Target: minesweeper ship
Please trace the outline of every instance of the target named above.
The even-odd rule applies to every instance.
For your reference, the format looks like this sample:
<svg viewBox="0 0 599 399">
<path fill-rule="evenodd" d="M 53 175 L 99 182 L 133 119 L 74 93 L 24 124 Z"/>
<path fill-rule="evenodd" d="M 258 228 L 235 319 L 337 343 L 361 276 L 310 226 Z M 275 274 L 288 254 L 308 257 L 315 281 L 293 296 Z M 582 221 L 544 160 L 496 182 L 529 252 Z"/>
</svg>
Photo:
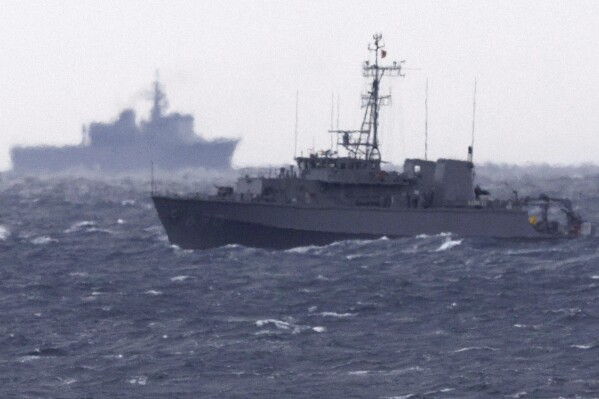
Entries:
<svg viewBox="0 0 599 399">
<path fill-rule="evenodd" d="M 153 104 L 149 120 L 137 124 L 135 111 L 129 109 L 123 110 L 117 120 L 110 123 L 93 123 L 83 128 L 82 141 L 79 145 L 71 145 L 59 147 L 48 146 L 26 147 L 15 147 L 11 149 L 11 158 L 14 171 L 18 173 L 51 173 L 76 171 L 113 172 L 146 172 L 150 170 L 152 162 L 157 169 L 171 171 L 196 168 L 217 169 L 228 169 L 231 165 L 231 159 L 239 140 L 230 139 L 207 140 L 194 133 L 194 119 L 192 115 L 166 112 L 167 104 L 166 95 L 157 77 L 153 85 Z"/>
<path fill-rule="evenodd" d="M 380 83 L 383 76 L 402 76 L 402 62 L 383 67 L 378 60 L 386 55 L 381 35 L 377 34 L 369 49 L 373 54 L 374 62 L 363 62 L 363 75 L 372 79 L 369 92 L 363 96 L 365 112 L 360 130 L 331 130 L 336 135 L 339 151 L 327 151 L 296 157 L 297 167 L 282 168 L 276 177 L 241 177 L 235 187 L 218 187 L 217 194 L 205 197 L 152 193 L 154 204 L 171 243 L 186 249 L 203 249 L 232 244 L 238 244 L 251 247 L 286 248 L 309 245 L 322 245 L 344 239 L 410 236 L 448 232 L 461 236 L 520 238 L 574 237 L 590 234 L 592 226 L 573 211 L 570 200 L 553 198 L 542 195 L 536 198 L 492 199 L 487 191 L 475 186 L 471 146 L 467 160 L 440 159 L 435 162 L 421 159 L 406 159 L 401 173 L 382 170 L 378 136 L 378 122 L 380 106 L 387 102 L 389 97 L 380 95 Z"/>
</svg>

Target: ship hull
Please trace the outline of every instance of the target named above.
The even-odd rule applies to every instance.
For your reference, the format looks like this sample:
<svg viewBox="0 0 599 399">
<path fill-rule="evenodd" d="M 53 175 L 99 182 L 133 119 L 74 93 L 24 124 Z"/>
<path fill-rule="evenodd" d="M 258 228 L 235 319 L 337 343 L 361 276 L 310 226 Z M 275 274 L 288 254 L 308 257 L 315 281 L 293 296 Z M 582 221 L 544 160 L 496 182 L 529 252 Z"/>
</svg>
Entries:
<svg viewBox="0 0 599 399">
<path fill-rule="evenodd" d="M 136 145 L 110 146 L 86 146 L 82 145 L 58 147 L 43 146 L 39 147 L 16 147 L 11 150 L 11 158 L 15 173 L 63 172 L 86 170 L 104 172 L 126 172 L 149 171 L 151 161 L 157 169 L 169 171 L 198 168 L 215 169 L 226 169 L 230 168 L 232 156 L 239 141 L 234 140 L 222 140 L 218 141 L 196 143 L 163 145 L 152 148 L 148 142 L 141 142 Z"/>
<path fill-rule="evenodd" d="M 412 209 L 367 208 L 328 208 L 254 202 L 240 202 L 152 196 L 154 204 L 171 243 L 185 249 L 205 249 L 231 244 L 237 244 L 252 247 L 283 249 L 311 245 L 323 245 L 344 239 L 413 236 L 420 234 L 434 234 L 449 232 L 466 237 L 529 238 L 544 237 L 529 224 L 526 212 L 519 210 L 454 208 Z"/>
</svg>

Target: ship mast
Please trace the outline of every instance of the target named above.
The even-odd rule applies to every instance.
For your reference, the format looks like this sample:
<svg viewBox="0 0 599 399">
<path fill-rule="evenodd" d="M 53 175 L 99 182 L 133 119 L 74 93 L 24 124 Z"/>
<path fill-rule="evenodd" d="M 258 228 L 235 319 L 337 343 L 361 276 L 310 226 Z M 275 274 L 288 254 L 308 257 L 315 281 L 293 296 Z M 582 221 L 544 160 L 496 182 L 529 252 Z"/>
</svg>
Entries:
<svg viewBox="0 0 599 399">
<path fill-rule="evenodd" d="M 369 51 L 374 53 L 374 64 L 366 60 L 363 64 L 363 77 L 373 78 L 368 93 L 362 95 L 362 108 L 366 108 L 360 130 L 331 130 L 330 132 L 340 135 L 342 140 L 337 143 L 346 148 L 350 156 L 371 161 L 381 161 L 379 145 L 378 130 L 380 107 L 384 105 L 389 105 L 391 100 L 391 95 L 380 95 L 380 83 L 384 75 L 391 76 L 405 76 L 402 73 L 402 64 L 406 61 L 394 62 L 389 66 L 385 66 L 379 65 L 379 58 L 385 58 L 387 53 L 384 49 L 385 45 L 382 41 L 382 34 L 373 35 L 374 43 L 368 46 Z"/>
<path fill-rule="evenodd" d="M 156 71 L 156 78 L 153 84 L 154 91 L 153 92 L 153 105 L 151 111 L 151 120 L 156 121 L 160 119 L 163 115 L 163 111 L 168 105 L 167 101 L 166 96 L 159 81 L 159 73 L 160 72 Z"/>
</svg>

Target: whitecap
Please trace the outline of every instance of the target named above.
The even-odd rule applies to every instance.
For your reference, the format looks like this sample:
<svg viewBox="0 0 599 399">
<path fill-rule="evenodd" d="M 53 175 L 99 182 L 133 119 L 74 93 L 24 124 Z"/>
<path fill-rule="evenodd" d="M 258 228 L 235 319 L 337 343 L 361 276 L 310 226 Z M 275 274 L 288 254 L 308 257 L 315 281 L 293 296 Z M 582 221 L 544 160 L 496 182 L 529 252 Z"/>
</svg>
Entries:
<svg viewBox="0 0 599 399">
<path fill-rule="evenodd" d="M 593 348 L 593 345 L 587 344 L 589 345 L 571 345 L 571 347 L 579 349 L 583 349 L 584 350 L 588 349 Z"/>
<path fill-rule="evenodd" d="M 523 328 L 528 327 L 524 324 L 514 324 L 513 327 L 518 328 Z"/>
<path fill-rule="evenodd" d="M 162 295 L 162 292 L 158 290 L 149 290 L 145 292 L 146 294 L 158 296 L 156 295 Z"/>
<path fill-rule="evenodd" d="M 131 378 L 127 381 L 131 384 L 144 385 L 146 385 L 147 381 L 147 377 L 145 376 L 135 376 Z"/>
<path fill-rule="evenodd" d="M 0 240 L 4 241 L 5 240 L 9 237 L 11 233 L 9 229 L 5 226 L 4 225 L 0 225 Z"/>
<path fill-rule="evenodd" d="M 164 231 L 162 226 L 160 225 L 152 225 L 154 226 L 150 226 L 143 229 L 143 231 L 150 233 L 157 234 L 162 234 L 163 232 Z"/>
<path fill-rule="evenodd" d="M 409 367 L 400 369 L 396 369 L 385 372 L 386 371 L 380 371 L 379 373 L 386 375 L 399 375 L 414 372 L 422 372 L 424 369 L 418 366 L 413 366 Z"/>
<path fill-rule="evenodd" d="M 61 385 L 70 385 L 76 382 L 77 380 L 73 378 L 60 378 L 59 376 L 58 380 L 59 379 Z"/>
<path fill-rule="evenodd" d="M 253 334 L 257 336 L 266 335 L 272 335 L 281 334 L 275 331 L 267 330 L 260 330 Z"/>
<path fill-rule="evenodd" d="M 346 313 L 326 312 L 321 312 L 320 315 L 324 317 L 328 317 L 343 318 L 351 317 L 356 315 L 356 313 Z"/>
<path fill-rule="evenodd" d="M 184 281 L 190 278 L 190 276 L 184 275 L 181 275 L 177 276 L 170 278 L 171 281 L 176 282 L 180 281 Z"/>
<path fill-rule="evenodd" d="M 291 249 L 284 251 L 288 253 L 293 253 L 304 254 L 314 250 L 321 249 L 321 247 L 310 245 L 311 246 L 307 246 L 292 248 Z"/>
<path fill-rule="evenodd" d="M 326 328 L 321 326 L 316 326 L 312 328 L 312 330 L 318 333 L 321 333 L 326 331 Z"/>
<path fill-rule="evenodd" d="M 599 275 L 594 275 L 590 277 L 592 278 L 590 279 L 595 279 L 595 280 L 599 279 Z"/>
<path fill-rule="evenodd" d="M 85 230 L 88 232 L 92 232 L 110 234 L 114 234 L 114 231 L 113 231 L 109 229 L 105 229 L 96 227 L 92 227 Z"/>
<path fill-rule="evenodd" d="M 526 391 L 521 391 L 512 395 L 506 396 L 509 398 L 515 398 L 513 399 L 519 398 L 528 394 L 527 393 Z"/>
<path fill-rule="evenodd" d="M 466 347 L 458 349 L 452 352 L 457 353 L 464 352 L 474 350 L 484 350 L 497 351 L 497 349 L 491 347 L 486 346 L 482 347 Z"/>
<path fill-rule="evenodd" d="M 243 248 L 243 246 L 239 244 L 228 244 L 220 248 L 229 249 Z"/>
<path fill-rule="evenodd" d="M 461 244 L 463 240 L 462 239 L 458 240 L 451 240 L 450 238 L 446 238 L 445 242 L 436 250 L 436 252 L 443 251 L 450 249 Z"/>
<path fill-rule="evenodd" d="M 121 201 L 121 205 L 124 206 L 131 206 L 136 204 L 136 201 L 133 199 L 129 199 Z"/>
<path fill-rule="evenodd" d="M 358 370 L 356 371 L 351 371 L 347 373 L 350 375 L 361 376 L 366 375 L 370 372 L 366 370 Z"/>
<path fill-rule="evenodd" d="M 314 305 L 314 306 L 309 307 L 308 310 L 310 312 L 314 312 L 318 307 Z"/>
<path fill-rule="evenodd" d="M 56 242 L 59 241 L 55 239 L 48 236 L 40 236 L 31 240 L 31 243 L 35 245 L 43 245 L 48 244 L 52 242 Z"/>
<path fill-rule="evenodd" d="M 262 320 L 258 320 L 255 322 L 256 326 L 260 327 L 264 327 L 265 325 L 272 324 L 276 327 L 280 329 L 288 330 L 291 328 L 291 324 L 280 320 L 272 319 L 264 319 Z"/>
<path fill-rule="evenodd" d="M 347 255 L 346 258 L 347 260 L 351 260 L 361 258 L 365 255 L 359 254 L 349 254 L 351 255 Z"/>
<path fill-rule="evenodd" d="M 124 224 L 125 222 L 126 221 L 120 218 L 118 219 L 117 220 L 117 224 Z"/>
<path fill-rule="evenodd" d="M 22 356 L 18 358 L 19 362 L 23 363 L 35 360 L 40 359 L 40 356 L 34 355 L 25 355 L 27 356 Z"/>
<path fill-rule="evenodd" d="M 175 252 L 175 254 L 179 256 L 193 253 L 194 251 L 191 249 L 183 249 L 177 245 L 174 244 L 170 246 Z M 165 236 L 161 236 L 160 235 L 159 240 L 164 241 L 168 241 L 168 238 Z"/>
<path fill-rule="evenodd" d="M 71 233 L 76 232 L 84 228 L 96 226 L 98 224 L 94 221 L 91 221 L 85 220 L 73 224 L 67 229 L 63 231 L 66 233 Z"/>
</svg>

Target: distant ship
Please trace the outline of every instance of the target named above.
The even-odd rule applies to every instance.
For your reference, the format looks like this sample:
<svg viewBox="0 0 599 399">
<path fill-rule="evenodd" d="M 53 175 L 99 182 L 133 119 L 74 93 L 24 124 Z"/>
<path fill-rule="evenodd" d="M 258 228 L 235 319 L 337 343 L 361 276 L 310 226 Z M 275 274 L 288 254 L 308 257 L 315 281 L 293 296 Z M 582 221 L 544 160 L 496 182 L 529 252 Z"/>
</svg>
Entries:
<svg viewBox="0 0 599 399">
<path fill-rule="evenodd" d="M 79 145 L 56 146 L 14 147 L 10 150 L 13 169 L 16 173 L 58 172 L 88 170 L 102 172 L 129 172 L 150 170 L 151 164 L 157 169 L 169 171 L 194 168 L 221 169 L 230 168 L 232 156 L 239 141 L 238 139 L 225 139 L 207 140 L 194 133 L 194 117 L 188 114 L 166 113 L 167 104 L 166 95 L 157 77 L 153 85 L 153 104 L 149 120 L 137 124 L 135 111 L 128 109 L 122 111 L 117 120 L 111 123 L 93 123 L 83 128 L 82 141 Z"/>
<path fill-rule="evenodd" d="M 591 234 L 592 227 L 574 210 L 569 199 L 551 198 L 542 194 L 534 198 L 493 199 L 487 191 L 475 185 L 471 145 L 468 160 L 440 159 L 435 162 L 426 159 L 406 159 L 402 172 L 383 170 L 378 138 L 379 107 L 389 101 L 389 96 L 380 95 L 380 83 L 383 76 L 402 76 L 402 62 L 383 67 L 378 61 L 386 56 L 381 35 L 374 35 L 373 62 L 366 61 L 363 65 L 363 76 L 371 78 L 370 89 L 363 97 L 364 118 L 358 130 L 331 130 L 338 137 L 337 148 L 296 157 L 297 167 L 282 168 L 276 177 L 241 177 L 235 187 L 220 187 L 215 195 L 200 199 L 197 195 L 178 195 L 153 193 L 152 198 L 170 242 L 183 248 L 202 249 L 232 244 L 239 244 L 252 247 L 285 248 L 309 245 L 321 245 L 346 239 L 412 236 L 423 234 L 453 233 L 463 237 L 536 238 L 578 237 Z"/>
</svg>

